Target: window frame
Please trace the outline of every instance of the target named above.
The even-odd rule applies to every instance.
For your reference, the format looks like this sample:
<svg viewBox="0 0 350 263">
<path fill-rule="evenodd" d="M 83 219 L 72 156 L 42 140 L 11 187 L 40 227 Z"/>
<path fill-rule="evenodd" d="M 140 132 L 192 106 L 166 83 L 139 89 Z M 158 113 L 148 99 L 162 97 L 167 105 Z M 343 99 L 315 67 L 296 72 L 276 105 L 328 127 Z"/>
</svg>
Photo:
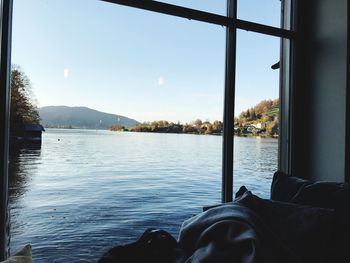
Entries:
<svg viewBox="0 0 350 263">
<path fill-rule="evenodd" d="M 6 259 L 8 255 L 8 244 L 9 240 L 8 237 L 9 233 L 8 224 L 9 219 L 8 204 L 8 165 L 9 143 L 9 123 L 10 101 L 10 81 L 11 59 L 11 49 L 12 17 L 13 0 L 0 0 L 0 17 L 1 21 L 0 28 L 0 34 L 1 38 L 0 47 L 0 128 L 0 195 L 0 261 Z"/>
<path fill-rule="evenodd" d="M 237 30 L 239 29 L 281 38 L 280 69 L 280 127 L 278 157 L 278 169 L 287 173 L 290 171 L 291 131 L 291 94 L 293 74 L 292 69 L 294 40 L 296 35 L 293 24 L 294 8 L 296 0 L 281 0 L 281 24 L 282 28 L 278 28 L 244 20 L 237 18 L 237 0 L 227 0 L 227 14 L 226 16 L 161 2 L 155 1 L 129 0 L 100 0 L 102 1 L 146 10 L 208 23 L 210 23 L 226 27 L 226 44 L 225 81 L 223 123 L 222 190 L 222 202 L 229 202 L 233 200 L 233 196 L 234 136 L 234 126 L 233 122 L 234 118 L 236 67 L 236 58 Z"/>
<path fill-rule="evenodd" d="M 234 134 L 233 127 L 235 95 L 236 51 L 237 30 L 239 29 L 281 38 L 280 103 L 280 135 L 278 155 L 278 168 L 283 171 L 289 173 L 290 168 L 291 136 L 291 90 L 292 90 L 294 50 L 296 34 L 294 30 L 293 21 L 296 0 L 281 0 L 282 13 L 281 22 L 282 28 L 278 28 L 248 21 L 237 19 L 237 0 L 227 0 L 227 12 L 226 16 L 156 1 L 132 0 L 99 0 L 107 2 L 155 12 L 218 25 L 226 27 L 226 49 L 224 107 L 223 149 L 222 178 L 222 202 L 233 201 L 233 170 Z M 1 31 L 0 92 L 0 127 L 0 153 L 2 161 L 0 163 L 0 234 L 0 260 L 7 258 L 7 236 L 6 223 L 8 219 L 7 205 L 8 199 L 8 170 L 9 113 L 10 91 L 11 47 L 12 11 L 13 0 L 0 0 L 1 23 L 0 27 Z"/>
</svg>

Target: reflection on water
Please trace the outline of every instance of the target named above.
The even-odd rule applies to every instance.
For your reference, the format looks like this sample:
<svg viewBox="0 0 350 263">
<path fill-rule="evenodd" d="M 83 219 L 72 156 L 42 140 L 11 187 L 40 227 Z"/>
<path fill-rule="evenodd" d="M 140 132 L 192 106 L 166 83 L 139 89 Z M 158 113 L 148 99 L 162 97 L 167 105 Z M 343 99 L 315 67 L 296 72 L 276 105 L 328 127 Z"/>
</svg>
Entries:
<svg viewBox="0 0 350 263">
<path fill-rule="evenodd" d="M 28 182 L 31 173 L 37 169 L 36 163 L 40 160 L 41 150 L 41 145 L 28 145 L 28 146 L 20 148 L 19 147 L 11 148 L 9 159 L 9 194 L 10 204 L 14 203 L 13 201 L 21 197 L 25 192 L 27 190 Z"/>
<path fill-rule="evenodd" d="M 146 228 L 162 228 L 176 237 L 183 221 L 200 212 L 202 207 L 219 203 L 221 196 L 222 137 L 218 136 L 207 136 L 176 134 L 121 133 L 105 131 L 83 130 L 62 130 L 48 129 L 43 135 L 42 149 L 20 149 L 12 153 L 10 160 L 10 183 L 11 242 L 10 246 L 12 253 L 28 242 L 32 244 L 34 262 L 95 262 L 109 248 L 117 244 L 134 241 Z M 259 141 L 253 138 L 235 138 L 236 153 L 240 155 L 235 164 L 235 188 L 243 184 L 259 196 L 267 197 L 272 174 L 276 167 L 277 140 L 268 139 Z"/>
<path fill-rule="evenodd" d="M 10 216 L 9 225 L 10 223 L 9 236 L 9 241 L 11 245 L 11 236 L 16 236 L 21 234 L 21 229 L 22 227 L 20 221 L 20 211 L 23 206 L 20 202 L 25 194 L 29 189 L 29 183 L 32 175 L 37 168 L 36 163 L 40 160 L 41 150 L 41 145 L 37 144 L 30 145 L 24 145 L 13 147 L 10 146 L 8 178 L 9 204 Z M 9 252 L 10 254 L 13 252 L 10 244 Z"/>
</svg>

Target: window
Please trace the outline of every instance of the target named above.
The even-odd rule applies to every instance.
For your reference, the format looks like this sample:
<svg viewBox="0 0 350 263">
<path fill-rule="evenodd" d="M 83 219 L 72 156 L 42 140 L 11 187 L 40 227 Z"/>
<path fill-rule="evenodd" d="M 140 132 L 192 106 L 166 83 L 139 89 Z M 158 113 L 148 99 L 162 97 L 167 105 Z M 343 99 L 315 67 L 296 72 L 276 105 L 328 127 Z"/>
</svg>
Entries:
<svg viewBox="0 0 350 263">
<path fill-rule="evenodd" d="M 235 111 L 234 170 L 234 192 L 238 191 L 240 186 L 244 185 L 254 193 L 261 197 L 269 198 L 270 188 L 273 173 L 278 169 L 279 123 L 279 105 L 280 71 L 276 68 L 280 58 L 280 38 L 272 36 L 257 33 L 238 30 L 237 35 L 236 76 Z"/>
<path fill-rule="evenodd" d="M 285 1 L 275 0 L 267 0 L 263 1 L 255 0 L 237 0 L 237 18 L 240 19 L 253 22 L 271 26 L 279 28 L 281 25 L 281 14 L 282 12 L 281 3 Z"/>
<path fill-rule="evenodd" d="M 41 106 L 63 105 L 68 107 L 41 107 L 39 111 L 46 129 L 42 136 L 42 146 L 38 149 L 19 149 L 10 157 L 10 169 L 11 251 L 15 251 L 24 242 L 32 243 L 34 259 L 49 261 L 56 257 L 58 261 L 74 261 L 76 256 L 97 258 L 110 245 L 134 240 L 146 228 L 159 227 L 176 236 L 183 220 L 202 211 L 202 206 L 220 203 L 221 198 L 222 128 L 223 97 L 225 69 L 225 27 L 96 1 L 79 1 L 75 2 L 58 0 L 54 1 L 19 2 L 15 3 L 13 39 L 13 61 L 20 65 L 32 82 L 32 90 Z M 108 131 L 108 118 L 101 117 L 89 125 L 89 117 L 97 114 L 94 110 L 116 114 L 112 116 L 115 126 L 124 126 L 125 116 L 141 123 L 135 127 L 115 128 L 119 131 Z M 86 113 L 76 118 L 77 110 Z M 28 18 L 27 11 L 33 16 Z M 55 246 L 55 250 L 46 249 Z M 68 236 L 71 231 L 76 234 Z"/>
<path fill-rule="evenodd" d="M 37 174 L 34 167 L 23 165 L 28 157 L 33 164 L 42 162 L 55 150 L 69 149 L 73 142 L 79 144 L 79 151 L 71 151 L 64 158 L 56 161 L 71 164 L 68 169 L 49 164 L 41 175 L 30 179 L 35 181 L 37 195 L 31 199 L 25 189 L 26 179 L 10 182 L 12 197 L 17 194 L 23 197 L 19 203 L 12 202 L 13 213 L 20 213 L 21 209 L 39 209 L 43 212 L 23 218 L 19 225 L 28 219 L 33 224 L 31 228 L 18 228 L 14 234 L 23 235 L 29 240 L 34 240 L 38 232 L 47 233 L 50 240 L 60 245 L 55 247 L 46 246 L 45 252 L 37 250 L 33 254 L 48 261 L 54 250 L 64 256 L 67 246 L 73 250 L 78 246 L 84 249 L 85 241 L 78 237 L 73 245 L 66 240 L 67 235 L 64 231 L 57 235 L 50 231 L 55 228 L 55 221 L 67 224 L 80 223 L 85 233 L 95 233 L 90 239 L 97 243 L 104 239 L 103 248 L 116 242 L 110 235 L 110 227 L 117 220 L 121 229 L 135 227 L 139 232 L 158 223 L 156 219 L 161 213 L 167 221 L 174 217 L 167 211 L 169 202 L 176 205 L 175 194 L 187 194 L 183 207 L 174 205 L 171 209 L 179 211 L 183 217 L 176 218 L 178 224 L 197 208 L 219 202 L 220 191 L 224 202 L 232 200 L 233 194 L 241 184 L 245 184 L 256 193 L 266 197 L 269 185 L 269 177 L 261 189 L 250 183 L 257 178 L 247 178 L 245 167 L 250 165 L 240 152 L 244 149 L 258 150 L 251 156 L 250 161 L 270 175 L 277 167 L 288 170 L 289 146 L 289 103 L 291 50 L 294 36 L 291 30 L 291 0 L 271 2 L 275 13 L 270 16 L 261 16 L 257 7 L 259 1 L 251 1 L 250 9 L 243 0 L 228 0 L 229 14 L 225 16 L 226 2 L 220 1 L 179 1 L 131 1 L 106 0 L 97 7 L 89 9 L 87 13 L 72 11 L 74 5 L 89 6 L 85 1 L 51 2 L 35 0 L 29 4 L 42 11 L 44 17 L 35 17 L 29 30 L 14 26 L 18 33 L 14 35 L 13 48 L 27 41 L 38 41 L 36 59 L 29 59 L 23 70 L 28 69 L 34 85 L 45 87 L 47 98 L 54 97 L 75 101 L 79 99 L 88 103 L 100 102 L 108 109 L 109 101 L 115 96 L 115 104 L 122 104 L 125 111 L 137 110 L 141 120 L 149 120 L 151 115 L 158 114 L 157 119 L 170 118 L 176 127 L 178 116 L 186 116 L 190 127 L 206 131 L 210 130 L 208 122 L 223 121 L 223 137 L 218 136 L 206 137 L 206 143 L 202 144 L 203 137 L 198 136 L 191 142 L 197 145 L 196 151 L 187 147 L 188 139 L 175 141 L 168 152 L 162 147 L 168 142 L 159 136 L 157 146 L 151 142 L 153 134 L 141 140 L 148 154 L 141 156 L 137 150 L 140 140 L 128 138 L 126 133 L 122 145 L 98 140 L 98 130 L 87 131 L 87 136 L 98 143 L 92 146 L 77 135 L 77 131 L 69 130 L 59 134 L 54 130 L 44 135 L 54 146 L 49 151 L 21 151 L 11 169 L 17 173 Z M 241 146 L 246 137 L 234 138 L 235 126 L 234 116 L 264 99 L 266 87 L 271 84 L 274 92 L 265 99 L 278 100 L 269 110 L 273 111 L 279 108 L 278 141 L 271 139 L 254 139 L 254 143 Z M 57 30 L 57 38 L 47 38 L 49 45 L 42 47 L 40 41 L 30 38 L 30 30 L 42 30 L 34 24 L 43 22 L 42 18 L 53 21 L 61 14 L 53 7 L 59 3 L 70 8 L 64 9 L 66 20 L 52 28 L 43 28 L 42 35 L 51 30 Z M 155 186 L 154 181 L 134 177 L 132 190 L 138 193 L 144 190 L 148 200 L 153 200 L 151 205 L 141 196 L 130 194 L 131 189 L 123 187 L 131 172 L 145 170 L 150 176 L 156 171 L 160 183 Z M 110 154 L 109 158 L 99 162 L 88 159 L 80 167 L 71 161 L 73 157 L 84 152 L 93 157 L 108 148 L 119 149 L 119 154 Z M 83 184 L 112 195 L 128 197 L 125 203 L 111 203 L 100 196 L 98 191 L 86 191 L 81 188 Z M 30 14 L 24 5 L 29 1 L 17 0 L 14 13 L 21 17 Z M 121 179 L 117 183 L 105 168 L 117 161 Z M 261 94 L 242 106 L 239 101 L 248 89 Z M 99 64 L 103 65 L 106 75 L 112 76 L 113 85 L 102 76 L 98 79 L 88 79 L 96 74 Z M 74 178 L 69 187 L 64 186 L 64 178 L 72 172 L 88 175 L 85 179 Z M 60 189 L 60 197 L 50 196 L 46 185 L 39 179 L 50 179 L 50 185 Z M 65 64 L 68 59 L 73 66 L 77 57 L 85 61 L 83 68 L 79 68 L 74 72 L 70 66 Z M 32 66 L 40 61 L 57 65 L 57 70 L 43 69 Z M 85 27 L 78 28 L 71 23 L 77 16 L 84 17 Z M 129 210 L 127 216 L 104 213 L 110 208 L 112 212 L 121 208 Z M 163 167 L 157 160 L 167 155 L 171 167 Z M 142 208 L 150 212 L 143 218 L 135 221 L 135 216 Z M 254 162 L 260 153 L 273 156 L 266 161 Z M 169 174 L 169 169 L 177 170 L 179 176 L 163 181 Z M 46 218 L 47 226 L 35 225 L 39 215 Z M 94 179 L 99 174 L 104 174 L 106 184 L 98 184 Z M 132 169 L 123 167 L 126 162 L 141 159 Z M 103 9 L 106 13 L 102 20 L 90 18 Z M 102 42 L 105 53 L 103 59 L 95 50 Z M 13 56 L 29 56 L 24 46 Z M 50 52 L 53 48 L 64 54 L 60 57 L 51 57 Z M 73 200 L 72 192 L 65 196 L 65 192 L 73 190 L 82 195 Z M 99 30 L 100 34 L 96 36 L 83 33 L 90 30 Z M 61 169 L 61 177 L 50 177 L 56 169 Z M 133 88 L 118 91 L 117 85 L 128 85 Z M 75 214 L 68 215 L 64 207 L 73 207 Z M 157 89 L 153 95 L 140 84 Z M 215 117 L 207 118 L 208 114 L 223 111 L 223 117 L 215 113 Z M 181 175 L 185 170 L 193 172 L 193 177 Z M 189 123 L 197 117 L 202 119 L 201 124 Z M 84 40 L 86 44 L 79 48 L 76 39 Z M 97 91 L 88 89 L 91 84 L 102 88 Z M 80 86 L 80 96 L 70 91 Z M 126 231 L 121 237 L 126 241 L 131 235 Z M 224 43 L 226 39 L 226 69 L 224 61 Z M 103 224 L 98 224 L 99 215 L 105 216 Z M 262 48 L 266 44 L 266 48 L 274 51 L 272 56 Z M 95 124 L 95 130 L 105 123 L 101 120 Z M 251 81 L 249 73 L 256 82 L 246 86 L 245 82 Z M 134 157 L 127 159 L 124 154 L 128 150 Z M 106 93 L 102 87 L 111 85 L 110 92 Z M 63 46 L 59 39 L 63 37 L 68 41 Z M 60 71 L 61 78 L 55 79 L 56 70 Z M 119 19 L 118 27 L 113 22 L 112 17 Z M 89 213 L 88 218 L 81 214 L 82 209 Z M 47 240 L 37 240 L 38 244 L 45 245 Z M 115 35 L 119 36 L 119 42 L 112 42 Z M 140 30 L 139 24 L 147 25 L 145 30 Z M 47 78 L 35 78 L 43 72 Z M 16 187 L 22 184 L 22 191 L 16 192 Z M 106 137 L 120 136 L 106 132 Z M 90 202 L 91 198 L 97 200 L 93 207 Z M 159 61 L 156 67 L 149 66 L 155 61 Z M 98 173 L 90 173 L 92 165 Z M 194 164 L 199 168 L 195 171 L 191 171 Z M 125 99 L 133 102 L 129 104 L 123 104 Z M 208 164 L 205 160 L 209 157 L 213 162 Z M 196 185 L 199 179 L 202 183 L 201 188 Z M 83 255 L 90 256 L 88 251 L 82 251 Z M 198 106 L 184 108 L 184 104 Z M 12 242 L 18 243 L 20 239 L 13 238 Z M 98 152 L 89 152 L 93 146 Z M 174 52 L 179 56 L 167 57 Z M 114 70 L 116 62 L 119 66 L 118 71 Z M 155 191 L 146 192 L 150 187 Z M 269 69 L 273 65 L 278 70 Z M 2 103 L 7 101 L 4 95 Z M 129 140 L 133 144 L 124 144 Z M 120 116 L 116 119 L 119 125 Z"/>
<path fill-rule="evenodd" d="M 8 235 L 9 230 L 8 225 L 9 217 L 9 213 L 7 209 L 8 201 L 7 187 L 8 183 L 8 139 L 8 124 L 10 92 L 9 84 L 10 66 L 10 54 L 11 40 L 9 36 L 11 35 L 11 23 L 12 5 L 11 1 L 1 0 L 0 3 L 0 12 L 1 22 L 0 26 L 1 30 L 0 55 L 1 64 L 0 69 L 0 125 L 0 160 L 1 158 L 0 167 L 0 227 L 1 225 L 0 234 L 0 260 L 5 258 L 8 254 Z"/>
</svg>

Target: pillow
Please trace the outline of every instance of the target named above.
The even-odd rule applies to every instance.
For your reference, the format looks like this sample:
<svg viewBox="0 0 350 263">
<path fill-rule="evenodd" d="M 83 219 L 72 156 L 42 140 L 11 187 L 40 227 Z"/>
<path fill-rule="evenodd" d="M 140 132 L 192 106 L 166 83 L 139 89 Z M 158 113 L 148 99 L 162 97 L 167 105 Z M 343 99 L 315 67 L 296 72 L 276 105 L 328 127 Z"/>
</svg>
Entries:
<svg viewBox="0 0 350 263">
<path fill-rule="evenodd" d="M 303 179 L 301 178 L 289 176 L 283 173 L 283 172 L 278 171 L 274 173 L 271 188 L 271 199 L 274 200 L 286 202 L 290 202 L 293 198 L 298 192 L 298 191 L 306 186 L 311 184 L 311 182 Z"/>
<path fill-rule="evenodd" d="M 337 230 L 336 225 L 337 219 L 336 214 L 334 209 L 321 208 L 265 199 L 260 198 L 252 194 L 242 186 L 236 196 L 235 202 L 238 202 L 255 212 L 280 240 L 283 243 L 295 253 L 299 257 L 301 262 L 333 262 L 334 258 L 333 257 L 335 249 L 333 245 L 337 235 Z M 335 262 L 343 262 L 341 261 L 334 261 Z"/>
<path fill-rule="evenodd" d="M 283 201 L 297 204 L 313 206 L 313 207 L 328 208 L 334 209 L 336 214 L 336 234 L 333 247 L 338 252 L 334 252 L 341 258 L 343 254 L 348 257 L 346 244 L 350 243 L 350 185 L 341 183 L 331 182 L 324 182 L 322 181 L 314 182 L 296 177 L 287 175 L 281 172 L 276 172 L 273 177 L 273 181 L 271 187 L 271 200 Z"/>
<path fill-rule="evenodd" d="M 314 182 L 296 177 L 289 176 L 281 172 L 276 172 L 273 177 L 273 180 L 271 188 L 271 199 L 274 200 L 288 202 L 319 207 L 336 209 L 338 212 L 350 214 L 350 185 L 341 183 L 329 182 Z"/>
<path fill-rule="evenodd" d="M 27 245 L 22 248 L 22 249 L 12 256 L 6 260 L 1 262 L 0 263 L 32 263 L 32 249 L 30 244 Z"/>
</svg>

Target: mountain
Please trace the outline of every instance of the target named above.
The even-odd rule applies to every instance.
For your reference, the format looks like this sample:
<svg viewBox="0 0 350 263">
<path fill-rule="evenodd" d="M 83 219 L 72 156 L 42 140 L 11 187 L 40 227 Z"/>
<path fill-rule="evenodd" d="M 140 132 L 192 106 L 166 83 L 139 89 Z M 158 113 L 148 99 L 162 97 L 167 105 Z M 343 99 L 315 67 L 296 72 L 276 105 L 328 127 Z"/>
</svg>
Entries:
<svg viewBox="0 0 350 263">
<path fill-rule="evenodd" d="M 101 112 L 96 110 L 85 107 L 52 106 L 46 106 L 38 109 L 41 120 L 41 124 L 47 127 L 55 127 L 66 128 L 70 127 L 75 128 L 100 129 L 109 129 L 113 125 L 119 125 L 127 127 L 132 127 L 140 123 L 133 119 L 128 118 L 124 116 Z"/>
</svg>

